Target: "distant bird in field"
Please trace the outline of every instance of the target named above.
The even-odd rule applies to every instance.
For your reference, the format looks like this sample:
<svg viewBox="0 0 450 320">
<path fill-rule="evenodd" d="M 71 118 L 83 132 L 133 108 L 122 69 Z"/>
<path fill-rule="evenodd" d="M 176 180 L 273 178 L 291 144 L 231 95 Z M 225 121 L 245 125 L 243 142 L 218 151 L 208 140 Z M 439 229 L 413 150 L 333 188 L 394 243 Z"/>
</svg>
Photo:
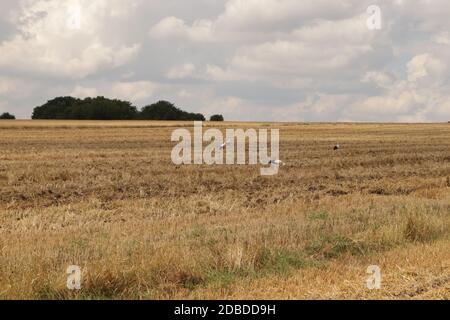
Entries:
<svg viewBox="0 0 450 320">
<path fill-rule="evenodd" d="M 269 163 L 270 165 L 274 164 L 272 165 L 280 166 L 280 165 L 284 166 L 286 165 L 283 161 L 279 160 L 270 160 Z"/>
<path fill-rule="evenodd" d="M 340 148 L 341 148 L 339 144 L 338 144 L 334 146 L 334 151 L 340 150 Z"/>
<path fill-rule="evenodd" d="M 220 146 L 220 149 L 224 149 L 229 143 L 230 145 L 230 140 L 228 140 Z"/>
</svg>

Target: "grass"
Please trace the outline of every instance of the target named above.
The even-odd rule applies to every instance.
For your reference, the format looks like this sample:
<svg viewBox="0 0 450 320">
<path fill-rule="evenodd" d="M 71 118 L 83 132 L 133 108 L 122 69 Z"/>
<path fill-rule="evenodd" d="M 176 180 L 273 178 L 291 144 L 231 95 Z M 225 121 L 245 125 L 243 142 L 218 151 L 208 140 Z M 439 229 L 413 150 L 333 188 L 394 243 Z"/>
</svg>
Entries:
<svg viewBox="0 0 450 320">
<path fill-rule="evenodd" d="M 274 299 L 410 298 L 449 299 L 450 257 L 448 250 L 450 243 L 450 127 L 446 124 L 413 125 L 373 124 L 271 124 L 281 131 L 280 157 L 288 163 L 276 177 L 260 177 L 258 166 L 173 166 L 170 160 L 172 129 L 188 123 L 152 122 L 0 121 L 0 299 L 176 299 L 196 298 Z M 381 266 L 383 273 L 383 289 L 372 293 L 365 288 L 366 268 L 374 263 Z M 70 264 L 82 267 L 82 291 L 76 292 L 66 289 L 66 269 Z M 218 128 L 259 127 L 257 123 L 220 123 Z M 337 152 L 331 150 L 337 140 L 343 148 Z"/>
</svg>

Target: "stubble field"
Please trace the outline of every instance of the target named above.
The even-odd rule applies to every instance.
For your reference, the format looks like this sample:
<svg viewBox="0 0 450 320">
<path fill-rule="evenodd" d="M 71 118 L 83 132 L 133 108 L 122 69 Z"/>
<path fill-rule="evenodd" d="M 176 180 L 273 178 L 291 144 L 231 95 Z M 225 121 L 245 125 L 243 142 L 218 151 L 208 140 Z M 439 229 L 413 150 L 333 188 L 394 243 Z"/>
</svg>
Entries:
<svg viewBox="0 0 450 320">
<path fill-rule="evenodd" d="M 179 127 L 192 127 L 192 123 L 149 122 L 2 121 L 0 125 L 0 299 L 378 299 L 450 299 L 450 124 L 409 125 L 379 124 L 311 124 L 223 123 L 214 126 L 221 128 L 280 128 L 280 157 L 287 163 L 276 176 L 262 177 L 258 166 L 175 166 L 169 157 L 174 143 L 170 141 L 172 131 Z M 82 270 L 82 291 L 70 291 L 66 287 L 68 265 L 79 265 Z M 380 290 L 369 290 L 366 285 L 368 265 L 378 265 L 382 272 L 382 285 Z M 341 151 L 332 151 L 335 143 L 341 144 Z"/>
</svg>

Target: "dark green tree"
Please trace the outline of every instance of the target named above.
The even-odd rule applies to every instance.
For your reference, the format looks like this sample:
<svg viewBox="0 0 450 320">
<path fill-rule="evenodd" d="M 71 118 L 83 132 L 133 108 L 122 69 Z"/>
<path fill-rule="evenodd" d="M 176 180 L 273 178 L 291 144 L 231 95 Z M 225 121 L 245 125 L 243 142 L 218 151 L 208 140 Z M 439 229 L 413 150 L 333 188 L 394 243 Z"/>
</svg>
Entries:
<svg viewBox="0 0 450 320">
<path fill-rule="evenodd" d="M 184 121 L 206 121 L 205 117 L 201 114 L 195 113 L 190 113 L 183 111 L 175 106 L 174 104 L 167 101 L 160 101 L 151 105 L 150 105 L 143 108 L 140 114 L 140 118 L 144 120 L 160 120 L 173 121 L 177 120 Z"/>
<path fill-rule="evenodd" d="M 16 118 L 15 116 L 7 112 L 2 114 L 1 113 L 0 118 L 2 120 L 15 120 Z"/>
<path fill-rule="evenodd" d="M 178 108 L 172 103 L 165 101 L 160 101 L 149 106 L 144 107 L 140 113 L 130 102 L 115 99 L 113 100 L 103 97 L 79 99 L 71 97 L 59 97 L 48 101 L 44 105 L 36 107 L 33 112 L 32 119 L 55 119 L 78 120 L 131 120 L 135 119 L 154 120 L 168 120 L 205 121 L 205 117 L 201 114 L 186 112 Z"/>
<path fill-rule="evenodd" d="M 222 122 L 224 121 L 224 117 L 221 115 L 214 115 L 210 117 L 210 121 L 215 122 Z"/>
<path fill-rule="evenodd" d="M 43 105 L 35 108 L 32 115 L 32 119 L 69 119 L 68 114 L 70 108 L 80 103 L 81 100 L 71 97 L 59 97 L 48 101 Z"/>
<path fill-rule="evenodd" d="M 102 97 L 98 97 L 96 98 L 86 98 L 79 104 L 70 109 L 70 113 L 74 119 L 106 120 L 131 120 L 136 118 L 138 113 L 136 107 L 132 106 L 130 102 L 118 100 L 116 99 L 112 100 Z"/>
<path fill-rule="evenodd" d="M 103 97 L 89 98 L 82 100 L 70 97 L 58 97 L 39 107 L 36 107 L 33 112 L 32 119 L 56 119 L 79 120 L 129 120 L 137 118 L 138 110 L 128 102 L 115 99 L 113 100 Z"/>
</svg>

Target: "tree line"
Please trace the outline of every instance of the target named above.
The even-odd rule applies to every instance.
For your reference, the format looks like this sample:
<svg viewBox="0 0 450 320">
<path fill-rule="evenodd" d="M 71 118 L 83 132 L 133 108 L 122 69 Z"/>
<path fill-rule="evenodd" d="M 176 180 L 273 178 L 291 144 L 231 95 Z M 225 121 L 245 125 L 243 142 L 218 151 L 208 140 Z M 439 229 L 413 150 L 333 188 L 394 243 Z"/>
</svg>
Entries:
<svg viewBox="0 0 450 320">
<path fill-rule="evenodd" d="M 70 97 L 59 97 L 50 100 L 41 106 L 35 107 L 32 115 L 32 119 L 48 119 L 71 120 L 164 120 L 169 121 L 173 120 L 186 121 L 206 121 L 205 115 L 198 113 L 192 113 L 184 111 L 179 108 L 172 103 L 167 101 L 159 101 L 153 104 L 146 106 L 139 110 L 129 102 L 116 99 L 110 99 L 103 97 L 89 98 L 81 99 Z M 213 115 L 209 121 L 224 121 L 223 115 Z"/>
</svg>

